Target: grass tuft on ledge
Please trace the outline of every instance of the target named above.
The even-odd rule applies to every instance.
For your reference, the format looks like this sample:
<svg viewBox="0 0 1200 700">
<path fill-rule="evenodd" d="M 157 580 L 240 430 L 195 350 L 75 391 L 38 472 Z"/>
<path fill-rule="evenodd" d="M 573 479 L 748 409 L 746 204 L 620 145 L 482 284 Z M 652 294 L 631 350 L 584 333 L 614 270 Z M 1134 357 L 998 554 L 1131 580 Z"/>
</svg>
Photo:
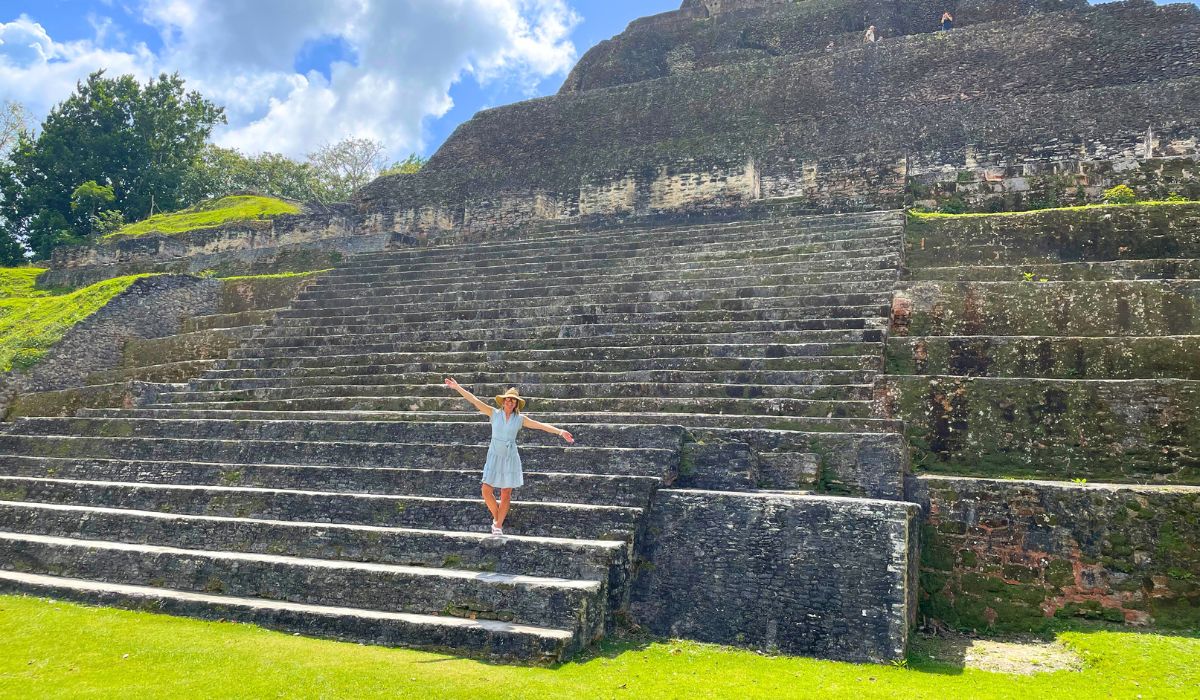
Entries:
<svg viewBox="0 0 1200 700">
<path fill-rule="evenodd" d="M 265 219 L 284 214 L 296 214 L 302 212 L 299 206 L 277 198 L 253 195 L 231 195 L 214 200 L 210 200 L 176 212 L 155 215 L 145 220 L 127 225 L 103 238 L 108 239 L 139 236 L 157 232 L 162 234 L 171 235 L 220 226 L 229 223 Z"/>
<path fill-rule="evenodd" d="M 1007 212 L 972 212 L 957 214 L 950 213 L 921 211 L 911 208 L 907 210 L 908 217 L 919 220 L 933 220 L 979 218 L 994 218 L 1031 216 L 1053 212 L 1100 210 L 1118 210 L 1134 208 L 1163 207 L 1200 207 L 1200 201 L 1182 201 L 1152 200 L 1123 204 L 1091 204 Z"/>
<path fill-rule="evenodd" d="M 7 697 L 63 697 L 214 698 L 280 697 L 472 699 L 576 698 L 829 698 L 911 700 L 934 698 L 1074 700 L 1103 697 L 1120 698 L 1193 699 L 1200 684 L 1200 636 L 1167 636 L 1141 631 L 1082 629 L 1058 632 L 1057 642 L 1080 659 L 1080 667 L 1022 675 L 972 668 L 928 638 L 915 645 L 906 663 L 889 665 L 857 664 L 762 655 L 749 651 L 691 642 L 644 639 L 604 642 L 596 651 L 558 667 L 527 667 L 497 664 L 433 653 L 375 647 L 293 636 L 242 624 L 203 621 L 24 597 L 0 596 L 0 695 Z"/>
</svg>

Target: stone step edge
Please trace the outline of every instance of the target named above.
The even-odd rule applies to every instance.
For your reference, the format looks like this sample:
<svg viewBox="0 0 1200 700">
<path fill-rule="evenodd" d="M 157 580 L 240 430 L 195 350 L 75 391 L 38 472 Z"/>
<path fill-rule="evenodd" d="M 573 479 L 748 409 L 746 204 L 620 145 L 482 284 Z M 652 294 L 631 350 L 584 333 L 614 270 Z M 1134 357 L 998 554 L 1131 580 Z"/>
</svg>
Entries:
<svg viewBox="0 0 1200 700">
<path fill-rule="evenodd" d="M 152 483 L 14 476 L 0 475 L 0 483 L 32 482 L 43 483 L 79 485 L 95 487 L 168 491 L 214 491 L 230 493 L 277 494 L 322 497 L 351 498 L 369 500 L 442 502 L 461 503 L 479 506 L 479 498 L 462 498 L 319 491 L 315 490 L 262 488 L 215 485 L 164 484 Z M 644 509 L 632 507 L 547 501 L 527 502 L 523 503 L 565 511 L 594 510 L 638 514 Z"/>
<path fill-rule="evenodd" d="M 765 233 L 771 234 L 773 240 L 845 235 L 832 241 L 854 240 L 865 237 L 857 234 L 882 230 L 900 232 L 904 223 L 897 221 L 863 220 L 854 222 L 837 222 L 833 225 L 804 226 L 753 224 L 735 227 L 726 227 L 725 231 L 709 228 L 718 235 L 703 236 L 705 229 L 686 228 L 672 229 L 648 228 L 629 231 L 614 231 L 586 237 L 567 235 L 544 239 L 511 238 L 487 240 L 472 244 L 460 243 L 417 247 L 410 250 L 387 250 L 367 252 L 350 259 L 348 268 L 396 264 L 426 256 L 433 257 L 446 257 L 465 251 L 474 254 L 484 251 L 501 251 L 510 257 L 542 250 L 549 244 L 559 242 L 574 246 L 584 247 L 585 252 L 613 244 L 636 245 L 633 250 L 641 250 L 665 243 L 681 246 L 690 241 L 695 242 L 699 234 L 701 245 L 726 245 L 756 238 L 756 234 Z"/>
<path fill-rule="evenodd" d="M 596 580 L 570 579 L 445 568 L 426 567 L 345 560 L 320 559 L 256 553 L 189 549 L 159 545 L 149 545 L 0 531 L 0 542 L 27 542 L 76 549 L 91 549 L 196 558 L 237 563 L 260 563 L 340 571 L 387 573 L 428 580 L 448 579 L 533 589 L 561 589 L 595 593 L 600 592 L 601 582 Z"/>
<path fill-rule="evenodd" d="M 118 437 L 110 436 L 33 434 L 12 431 L 0 433 L 0 437 L 10 437 L 32 439 L 54 438 L 62 440 L 93 441 L 97 440 L 125 442 L 136 441 L 169 441 L 173 443 L 230 443 L 240 445 L 250 443 L 264 443 L 275 444 L 276 440 L 260 440 L 213 438 L 187 438 L 140 436 L 130 436 Z M 431 443 L 411 442 L 379 442 L 348 440 L 327 441 L 317 440 L 304 440 L 303 444 L 316 445 L 337 445 L 351 443 L 357 445 L 369 445 L 396 449 L 407 446 L 433 447 L 485 447 L 487 442 L 474 443 L 454 442 Z M 613 447 L 580 445 L 568 447 L 555 445 L 551 446 L 525 443 L 520 448 L 524 450 L 562 450 L 567 449 L 576 450 L 637 453 L 642 452 L 674 452 L 673 449 L 650 447 Z M 169 408 L 171 403 L 163 406 Z"/>
<path fill-rule="evenodd" d="M 616 260 L 638 259 L 657 250 L 672 258 L 680 257 L 704 263 L 704 256 L 720 259 L 739 254 L 738 245 L 757 242 L 754 237 L 701 241 L 698 248 L 688 250 L 687 245 L 698 245 L 694 240 L 682 239 L 674 240 L 669 248 L 658 247 L 663 241 L 616 238 L 607 242 L 635 242 L 643 245 L 615 249 L 602 243 L 593 246 L 577 240 L 573 243 L 580 246 L 580 250 L 547 254 L 539 247 L 533 247 L 526 251 L 509 249 L 502 244 L 495 246 L 481 245 L 473 248 L 471 257 L 465 259 L 446 254 L 453 252 L 433 247 L 421 249 L 424 254 L 405 259 L 389 260 L 349 260 L 339 271 L 357 271 L 381 268 L 410 270 L 442 267 L 450 260 L 471 263 L 494 260 L 496 255 L 503 254 L 506 260 L 515 265 L 530 264 L 526 261 L 568 262 L 579 259 L 596 259 L 597 254 L 614 253 L 605 259 Z M 833 248 L 843 244 L 877 243 L 883 241 L 899 245 L 902 241 L 902 226 L 888 225 L 804 232 L 784 232 L 761 241 L 764 245 L 743 249 L 754 251 L 773 251 L 786 248 L 807 247 L 822 247 L 807 254 L 831 252 L 826 246 Z M 841 233 L 864 234 L 824 239 L 818 238 L 825 233 Z M 322 280 L 337 279 L 336 271 Z M 500 266 L 487 264 L 482 269 Z"/>
<path fill-rule="evenodd" d="M 277 520 L 249 517 L 245 518 L 196 514 L 167 513 L 155 511 L 69 504 L 0 500 L 0 507 L 78 513 L 82 515 L 100 513 L 172 521 L 186 520 L 204 522 L 260 524 L 275 527 L 302 529 L 310 528 L 400 534 L 433 535 L 479 541 L 487 541 L 498 537 L 493 535 L 468 531 L 444 530 L 408 527 L 368 525 L 364 524 Z M 567 545 L 602 550 L 615 553 L 627 546 L 624 541 L 525 535 L 506 535 L 502 537 L 509 541 L 553 545 Z"/>
<path fill-rule="evenodd" d="M 477 476 L 481 473 L 479 469 L 437 469 L 406 467 L 385 467 L 293 464 L 205 462 L 192 460 L 161 460 L 90 457 L 47 457 L 23 455 L 2 455 L 7 459 L 24 460 L 97 463 L 182 466 L 236 470 L 251 468 L 264 471 L 277 470 L 318 470 L 331 469 L 370 472 L 393 472 L 431 474 L 463 474 Z M 660 477 L 642 475 L 600 474 L 581 472 L 555 472 L 526 470 L 522 473 L 527 477 L 548 477 L 553 478 L 574 477 L 586 480 L 609 481 L 635 481 L 650 485 L 663 482 Z M 179 484 L 159 482 L 136 482 L 151 485 L 186 485 L 204 487 L 204 484 Z M 16 478 L 42 478 L 7 474 L 3 472 L 4 466 L 0 464 L 0 477 L 9 476 Z M 354 492 L 329 492 L 347 495 L 354 495 Z M 382 494 L 386 495 L 403 496 L 406 494 Z M 96 479 L 101 482 L 112 483 L 102 479 Z M 513 501 L 529 503 L 534 501 Z"/>
<path fill-rule="evenodd" d="M 224 596 L 124 584 L 114 584 L 78 579 L 6 571 L 0 570 L 0 588 L 4 584 L 15 585 L 25 592 L 33 594 L 43 591 L 54 597 L 57 591 L 68 591 L 80 594 L 110 594 L 130 598 L 131 602 L 140 601 L 150 602 L 167 598 L 175 601 L 241 609 L 247 613 L 276 611 L 305 614 L 324 618 L 347 617 L 376 622 L 387 621 L 424 626 L 435 626 L 451 629 L 473 629 L 495 634 L 517 635 L 543 638 L 566 645 L 573 639 L 573 631 L 485 620 L 471 620 L 467 618 L 434 616 L 341 607 L 312 605 L 265 599 Z M 281 625 L 285 629 L 296 629 L 290 625 Z"/>
</svg>

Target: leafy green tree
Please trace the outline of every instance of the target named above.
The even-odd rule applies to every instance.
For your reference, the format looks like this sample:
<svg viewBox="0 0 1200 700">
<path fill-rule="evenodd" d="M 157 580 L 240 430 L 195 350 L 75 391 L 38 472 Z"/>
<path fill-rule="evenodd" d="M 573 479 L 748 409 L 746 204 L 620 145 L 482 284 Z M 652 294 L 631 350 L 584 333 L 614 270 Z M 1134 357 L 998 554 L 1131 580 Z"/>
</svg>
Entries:
<svg viewBox="0 0 1200 700">
<path fill-rule="evenodd" d="M 71 195 L 71 210 L 76 213 L 85 212 L 87 216 L 84 220 L 87 235 L 96 234 L 96 227 L 97 215 L 109 204 L 114 201 L 115 195 L 112 187 L 99 184 L 92 179 L 78 186 Z"/>
<path fill-rule="evenodd" d="M 223 110 L 196 92 L 186 92 L 182 77 L 164 74 L 142 85 L 131 75 L 108 79 L 100 70 L 78 85 L 74 94 L 50 111 L 36 138 L 27 133 L 19 135 L 6 163 L 0 166 L 0 214 L 9 237 L 26 240 L 37 257 L 47 258 L 53 248 L 92 232 L 95 212 L 71 206 L 76 188 L 89 181 L 108 183 L 114 194 L 113 207 L 132 220 L 144 218 L 155 211 L 181 208 L 183 180 L 216 124 L 224 122 Z"/>
<path fill-rule="evenodd" d="M 324 203 L 348 200 L 356 190 L 377 177 L 381 170 L 385 149 L 379 142 L 365 138 L 348 138 L 335 143 L 327 144 L 308 155 L 308 163 L 314 172 L 314 191 L 317 201 Z"/>
<path fill-rule="evenodd" d="M 428 159 L 422 157 L 415 153 L 412 153 L 402 161 L 397 161 L 379 173 L 379 176 L 399 174 L 414 174 L 420 171 L 423 166 L 428 162 Z"/>
<path fill-rule="evenodd" d="M 314 180 L 311 167 L 276 153 L 264 153 L 250 158 L 235 149 L 228 149 L 208 144 L 194 161 L 183 182 L 183 205 L 188 206 L 204 200 L 228 195 L 237 192 L 250 191 L 265 195 L 298 200 L 315 200 L 313 190 Z"/>
</svg>

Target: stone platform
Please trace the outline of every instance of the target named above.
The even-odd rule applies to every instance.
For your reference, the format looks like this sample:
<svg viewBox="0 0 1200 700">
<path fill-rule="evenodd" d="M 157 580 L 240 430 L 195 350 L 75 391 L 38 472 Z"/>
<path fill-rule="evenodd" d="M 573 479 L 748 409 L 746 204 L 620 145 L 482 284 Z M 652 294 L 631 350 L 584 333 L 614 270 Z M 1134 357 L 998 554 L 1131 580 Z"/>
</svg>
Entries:
<svg viewBox="0 0 1200 700">
<path fill-rule="evenodd" d="M 0 584 L 5 589 L 213 618 L 239 619 L 308 634 L 530 661 L 562 659 L 607 633 L 620 612 L 663 632 L 854 660 L 902 658 L 915 608 L 915 507 L 901 503 L 907 458 L 897 424 L 873 415 L 872 384 L 879 370 L 902 246 L 903 215 L 879 212 L 591 229 L 561 227 L 483 243 L 400 250 L 357 256 L 321 278 L 196 380 L 171 386 L 133 409 L 86 409 L 71 417 L 23 417 L 0 435 Z M 528 485 L 519 490 L 503 537 L 491 537 L 476 485 L 488 438 L 486 422 L 441 384 L 450 375 L 484 398 L 519 385 L 532 416 L 573 431 L 575 446 L 530 431 L 521 438 Z M 764 595 L 723 611 L 710 607 L 729 583 L 701 574 L 740 569 L 747 537 L 791 562 L 761 581 Z M 689 542 L 709 552 L 683 588 L 679 564 Z M 687 525 L 702 513 L 712 527 L 703 539 L 686 538 Z M 742 615 L 749 625 L 717 624 L 721 615 Z M 772 605 L 766 591 L 777 591 L 796 604 Z M 713 622 L 701 633 L 693 623 L 700 616 Z"/>
</svg>

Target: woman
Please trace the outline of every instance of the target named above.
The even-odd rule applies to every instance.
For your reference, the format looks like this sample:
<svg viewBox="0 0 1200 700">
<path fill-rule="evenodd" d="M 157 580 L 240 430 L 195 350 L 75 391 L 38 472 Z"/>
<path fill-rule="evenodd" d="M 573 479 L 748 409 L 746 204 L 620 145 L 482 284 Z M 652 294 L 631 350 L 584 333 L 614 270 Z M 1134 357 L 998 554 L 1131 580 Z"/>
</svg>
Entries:
<svg viewBox="0 0 1200 700">
<path fill-rule="evenodd" d="M 947 11 L 945 11 L 942 16 L 940 23 L 941 29 L 943 31 L 950 31 L 953 27 L 953 16 Z"/>
<path fill-rule="evenodd" d="M 521 415 L 526 402 L 514 387 L 494 399 L 500 410 L 486 404 L 461 386 L 452 378 L 445 378 L 445 384 L 459 393 L 480 412 L 490 417 L 491 437 L 483 474 L 481 490 L 483 499 L 493 518 L 491 533 L 495 535 L 503 535 L 503 524 L 509 509 L 512 489 L 523 485 L 522 466 L 516 443 L 516 434 L 523 426 L 557 435 L 570 444 L 574 442 L 573 436 L 568 432 Z M 500 501 L 496 500 L 495 491 L 500 488 Z"/>
</svg>

